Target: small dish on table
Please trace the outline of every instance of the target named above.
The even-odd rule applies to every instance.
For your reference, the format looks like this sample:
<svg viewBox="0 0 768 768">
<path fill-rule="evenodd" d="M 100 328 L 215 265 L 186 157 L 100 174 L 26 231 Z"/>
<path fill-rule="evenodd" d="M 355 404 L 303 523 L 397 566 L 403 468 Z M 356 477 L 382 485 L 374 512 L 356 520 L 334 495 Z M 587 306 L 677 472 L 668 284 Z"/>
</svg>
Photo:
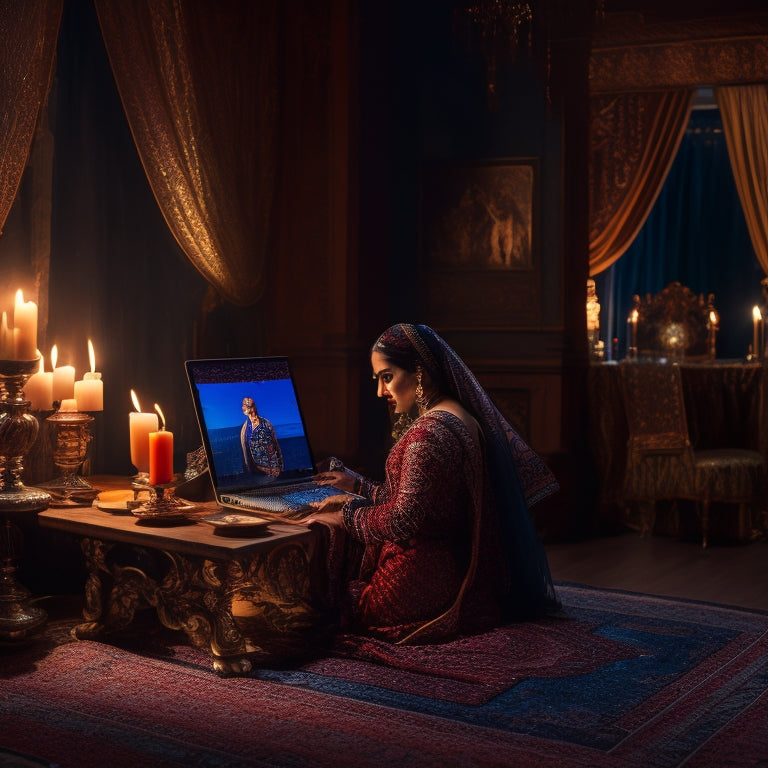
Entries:
<svg viewBox="0 0 768 768">
<path fill-rule="evenodd" d="M 272 521 L 258 516 L 233 512 L 223 512 L 205 516 L 198 519 L 199 522 L 212 526 L 216 534 L 228 536 L 242 536 L 247 537 L 264 535 Z"/>
</svg>

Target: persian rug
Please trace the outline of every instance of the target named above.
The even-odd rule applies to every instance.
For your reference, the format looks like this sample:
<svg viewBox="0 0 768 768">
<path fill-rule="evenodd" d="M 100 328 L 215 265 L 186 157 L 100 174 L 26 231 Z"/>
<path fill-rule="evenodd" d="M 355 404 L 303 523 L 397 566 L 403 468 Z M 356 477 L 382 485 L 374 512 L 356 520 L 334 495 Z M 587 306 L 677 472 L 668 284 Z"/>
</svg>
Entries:
<svg viewBox="0 0 768 768">
<path fill-rule="evenodd" d="M 768 614 L 723 606 L 559 584 L 563 610 L 559 617 L 505 627 L 441 644 L 401 648 L 354 636 L 340 637 L 334 647 L 289 666 L 255 670 L 249 677 L 220 678 L 203 652 L 185 644 L 181 636 L 150 632 L 123 642 L 73 641 L 63 627 L 58 639 L 0 655 L 0 744 L 9 754 L 66 768 L 128 767 L 349 766 L 376 768 L 386 766 L 551 766 L 559 768 L 722 768 L 726 766 L 768 766 Z"/>
</svg>

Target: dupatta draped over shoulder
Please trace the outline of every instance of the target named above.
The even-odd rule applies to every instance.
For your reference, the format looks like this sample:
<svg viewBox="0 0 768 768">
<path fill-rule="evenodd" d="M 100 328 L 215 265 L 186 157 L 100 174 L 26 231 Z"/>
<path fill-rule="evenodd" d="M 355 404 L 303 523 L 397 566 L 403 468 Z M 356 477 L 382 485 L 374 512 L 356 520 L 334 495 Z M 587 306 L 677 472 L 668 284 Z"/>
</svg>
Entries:
<svg viewBox="0 0 768 768">
<path fill-rule="evenodd" d="M 408 589 L 408 568 L 413 568 L 412 582 L 413 600 L 440 607 L 431 615 L 385 628 L 377 634 L 399 643 L 430 642 L 463 630 L 477 608 L 491 595 L 501 620 L 532 618 L 559 606 L 544 550 L 528 509 L 559 488 L 553 474 L 499 412 L 466 364 L 431 328 L 423 325 L 400 324 L 387 329 L 372 348 L 387 356 L 393 349 L 410 347 L 439 389 L 459 401 L 477 420 L 483 437 L 479 446 L 460 419 L 438 407 L 417 419 L 394 446 L 387 461 L 385 482 L 379 486 L 363 483 L 367 499 L 346 503 L 344 514 L 345 527 L 367 547 L 360 576 L 367 584 L 358 603 L 358 614 L 388 601 L 395 606 Z M 402 532 L 386 530 L 381 525 L 409 525 L 414 518 L 421 522 L 417 533 L 405 526 Z M 440 605 L 440 586 L 450 594 Z M 451 558 L 451 544 L 463 554 Z M 434 547 L 445 546 L 437 555 Z"/>
</svg>

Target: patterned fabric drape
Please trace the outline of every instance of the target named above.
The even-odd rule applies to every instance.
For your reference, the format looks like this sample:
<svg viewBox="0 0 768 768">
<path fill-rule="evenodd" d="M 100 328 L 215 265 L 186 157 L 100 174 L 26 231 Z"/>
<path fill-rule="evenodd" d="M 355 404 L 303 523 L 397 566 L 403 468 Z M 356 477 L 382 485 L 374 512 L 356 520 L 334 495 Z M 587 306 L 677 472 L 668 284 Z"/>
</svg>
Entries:
<svg viewBox="0 0 768 768">
<path fill-rule="evenodd" d="M 690 90 L 641 93 L 602 94 L 591 97 L 590 138 L 590 239 L 589 272 L 594 275 L 606 269 L 622 255 L 643 225 L 663 184 L 681 141 L 690 113 L 694 92 Z"/>
<path fill-rule="evenodd" d="M 768 87 L 764 84 L 753 85 L 718 87 L 715 92 L 720 109 L 725 137 L 737 189 L 746 220 L 751 241 L 761 267 L 768 275 Z"/>
<path fill-rule="evenodd" d="M 220 294 L 236 305 L 247 306 L 257 301 L 263 289 L 265 261 L 275 242 L 280 106 L 279 74 L 280 4 L 267 0 L 131 0 L 94 0 L 112 68 L 133 136 L 154 194 L 171 231 L 190 260 Z"/>
<path fill-rule="evenodd" d="M 40 108 L 47 98 L 50 85 L 63 4 L 63 0 L 0 0 L 0 114 L 0 232 L 5 224 L 16 195 L 27 161 Z"/>
</svg>

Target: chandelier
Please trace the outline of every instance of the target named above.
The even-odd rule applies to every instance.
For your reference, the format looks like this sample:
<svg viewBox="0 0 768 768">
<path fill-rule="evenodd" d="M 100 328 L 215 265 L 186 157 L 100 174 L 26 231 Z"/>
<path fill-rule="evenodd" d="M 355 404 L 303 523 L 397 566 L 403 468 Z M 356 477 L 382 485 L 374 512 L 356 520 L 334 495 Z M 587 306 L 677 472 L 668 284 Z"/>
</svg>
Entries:
<svg viewBox="0 0 768 768">
<path fill-rule="evenodd" d="M 478 28 L 482 53 L 485 59 L 487 72 L 487 94 L 489 106 L 493 108 L 498 107 L 497 78 L 497 62 L 500 51 L 511 59 L 515 58 L 518 49 L 521 28 L 527 24 L 528 47 L 531 47 L 533 12 L 531 2 L 515 2 L 507 0 L 482 0 L 465 9 L 472 24 Z"/>
</svg>

